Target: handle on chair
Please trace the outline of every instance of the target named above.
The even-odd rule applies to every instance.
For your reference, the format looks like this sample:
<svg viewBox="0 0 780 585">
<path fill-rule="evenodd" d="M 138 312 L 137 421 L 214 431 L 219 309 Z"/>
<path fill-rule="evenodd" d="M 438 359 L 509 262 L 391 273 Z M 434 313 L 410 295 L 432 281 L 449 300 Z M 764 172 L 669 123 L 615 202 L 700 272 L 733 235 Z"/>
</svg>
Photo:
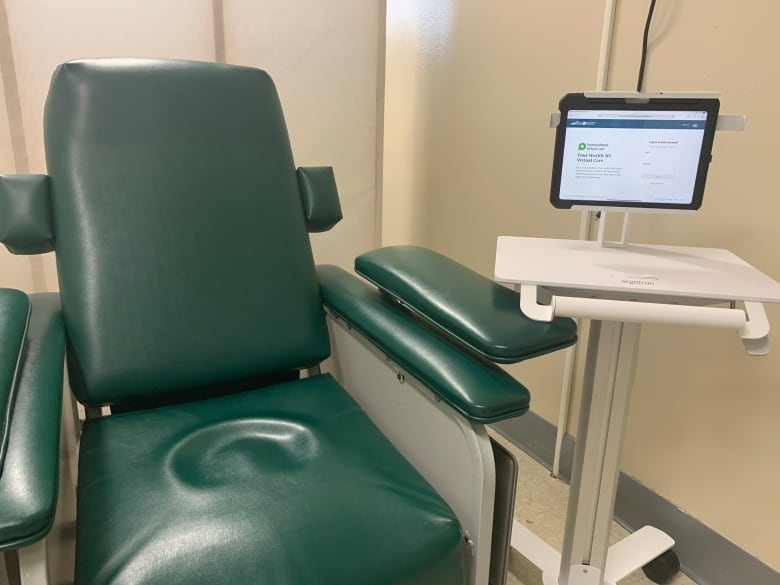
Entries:
<svg viewBox="0 0 780 585">
<path fill-rule="evenodd" d="M 761 303 L 745 302 L 745 310 L 683 305 L 558 296 L 552 295 L 549 305 L 539 304 L 537 297 L 537 286 L 522 284 L 520 288 L 521 310 L 529 318 L 540 321 L 550 321 L 553 317 L 562 316 L 614 321 L 680 324 L 728 328 L 739 332 L 746 350 L 750 355 L 765 355 L 769 350 L 769 324 Z"/>
</svg>

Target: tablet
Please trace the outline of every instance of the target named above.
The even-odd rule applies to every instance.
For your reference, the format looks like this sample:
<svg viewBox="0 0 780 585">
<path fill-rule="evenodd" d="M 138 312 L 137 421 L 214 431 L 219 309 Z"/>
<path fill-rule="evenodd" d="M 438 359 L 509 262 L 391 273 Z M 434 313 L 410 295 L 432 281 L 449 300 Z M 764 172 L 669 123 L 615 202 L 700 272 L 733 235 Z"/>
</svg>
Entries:
<svg viewBox="0 0 780 585">
<path fill-rule="evenodd" d="M 718 94 L 612 94 L 607 92 L 595 94 L 579 93 L 567 94 L 560 101 L 560 122 L 557 128 L 553 164 L 550 199 L 553 206 L 564 209 L 599 209 L 618 208 L 635 211 L 696 211 L 701 206 L 719 110 Z"/>
</svg>

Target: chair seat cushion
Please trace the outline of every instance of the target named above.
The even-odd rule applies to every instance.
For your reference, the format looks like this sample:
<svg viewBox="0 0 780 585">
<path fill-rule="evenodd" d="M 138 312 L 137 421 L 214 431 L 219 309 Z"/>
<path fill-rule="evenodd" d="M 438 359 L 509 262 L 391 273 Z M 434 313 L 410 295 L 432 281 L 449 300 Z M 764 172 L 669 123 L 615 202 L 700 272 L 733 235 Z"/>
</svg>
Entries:
<svg viewBox="0 0 780 585">
<path fill-rule="evenodd" d="M 463 582 L 464 537 L 452 510 L 384 437 L 347 393 L 327 374 L 275 386 L 209 400 L 121 414 L 85 422 L 79 464 L 76 582 L 80 584 L 240 585 L 375 584 L 455 584 Z"/>
</svg>

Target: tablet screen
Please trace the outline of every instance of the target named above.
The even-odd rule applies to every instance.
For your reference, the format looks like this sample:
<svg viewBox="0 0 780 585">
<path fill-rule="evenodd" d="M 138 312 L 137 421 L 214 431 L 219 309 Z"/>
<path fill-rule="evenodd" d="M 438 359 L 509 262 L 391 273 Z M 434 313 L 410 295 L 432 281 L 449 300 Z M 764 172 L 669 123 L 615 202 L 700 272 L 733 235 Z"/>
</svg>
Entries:
<svg viewBox="0 0 780 585">
<path fill-rule="evenodd" d="M 718 99 L 648 99 L 645 103 L 611 98 L 587 98 L 582 94 L 570 94 L 561 101 L 561 120 L 556 138 L 551 199 L 555 207 L 606 207 L 693 210 L 700 208 L 710 156 L 718 108 Z"/>
</svg>

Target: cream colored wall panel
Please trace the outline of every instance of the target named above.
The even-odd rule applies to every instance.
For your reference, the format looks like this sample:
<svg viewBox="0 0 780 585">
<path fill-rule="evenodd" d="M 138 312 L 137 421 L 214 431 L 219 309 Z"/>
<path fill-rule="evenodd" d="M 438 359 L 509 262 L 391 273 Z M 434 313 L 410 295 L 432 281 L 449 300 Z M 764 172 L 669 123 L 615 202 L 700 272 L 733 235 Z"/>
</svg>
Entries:
<svg viewBox="0 0 780 585">
<path fill-rule="evenodd" d="M 31 172 L 42 172 L 45 168 L 42 141 L 42 122 L 43 108 L 52 72 L 57 65 L 70 59 L 104 57 L 150 57 L 212 60 L 214 52 L 211 2 L 207 0 L 141 0 L 130 2 L 91 0 L 70 0 L 66 2 L 51 0 L 8 0 L 6 4 L 17 72 Z"/>
<path fill-rule="evenodd" d="M 41 256 L 41 269 L 43 281 L 43 290 L 51 292 L 59 290 L 55 253 L 53 252 Z"/>
<path fill-rule="evenodd" d="M 391 0 L 387 7 L 387 55 L 385 73 L 385 95 L 384 124 L 382 238 L 383 245 L 424 243 L 426 239 L 424 214 L 426 209 L 428 166 L 425 162 L 430 138 L 429 123 L 435 109 L 441 106 L 434 99 L 432 80 L 444 70 L 452 48 L 455 0 L 434 0 L 422 3 L 415 0 Z"/>
<path fill-rule="evenodd" d="M 0 174 L 10 174 L 15 172 L 15 166 L 11 140 L 10 133 L 5 96 L 5 88 L 2 77 L 0 75 L 0 170 Z"/>
<path fill-rule="evenodd" d="M 431 120 L 430 152 L 425 162 L 430 168 L 427 205 L 429 245 L 442 249 L 485 274 L 492 275 L 497 235 L 558 236 L 577 235 L 578 213 L 557 213 L 548 203 L 549 169 L 555 132 L 549 128 L 549 115 L 565 92 L 592 88 L 595 79 L 599 39 L 590 31 L 600 28 L 601 12 L 590 3 L 568 3 L 564 13 L 559 3 L 517 2 L 457 3 L 452 54 L 445 71 L 431 79 L 438 82 L 430 90 L 437 105 Z"/>
<path fill-rule="evenodd" d="M 28 258 L 24 256 L 15 256 L 8 253 L 4 247 L 0 251 L 0 288 L 15 288 L 29 292 L 33 292 L 32 275 Z"/>
<path fill-rule="evenodd" d="M 780 454 L 780 434 L 777 429 L 777 416 L 780 400 L 776 382 L 780 377 L 777 356 L 758 358 L 743 353 L 739 342 L 731 333 L 689 328 L 645 326 L 623 457 L 624 469 L 630 474 L 769 564 L 776 567 L 776 546 L 780 539 L 780 504 L 776 495 L 780 472 L 777 462 Z M 770 311 L 770 319 L 779 317 L 777 309 Z"/>
<path fill-rule="evenodd" d="M 226 61 L 264 68 L 274 79 L 282 101 L 296 161 L 299 166 L 329 165 L 334 167 L 345 219 L 330 232 L 313 237 L 316 261 L 352 267 L 354 256 L 377 244 L 375 214 L 378 124 L 377 86 L 382 52 L 380 26 L 383 22 L 384 1 L 347 0 L 327 3 L 310 0 L 291 3 L 278 1 L 234 0 L 225 2 Z"/>
<path fill-rule="evenodd" d="M 5 246 L 0 246 L 0 287 L 16 288 L 28 291 L 32 290 L 32 276 L 28 258 L 23 256 L 15 256 L 6 251 Z M 11 145 L 5 99 L 4 87 L 2 85 L 2 78 L 0 78 L 0 88 L 4 91 L 0 91 L 0 174 L 12 174 L 16 171 Z"/>
</svg>

